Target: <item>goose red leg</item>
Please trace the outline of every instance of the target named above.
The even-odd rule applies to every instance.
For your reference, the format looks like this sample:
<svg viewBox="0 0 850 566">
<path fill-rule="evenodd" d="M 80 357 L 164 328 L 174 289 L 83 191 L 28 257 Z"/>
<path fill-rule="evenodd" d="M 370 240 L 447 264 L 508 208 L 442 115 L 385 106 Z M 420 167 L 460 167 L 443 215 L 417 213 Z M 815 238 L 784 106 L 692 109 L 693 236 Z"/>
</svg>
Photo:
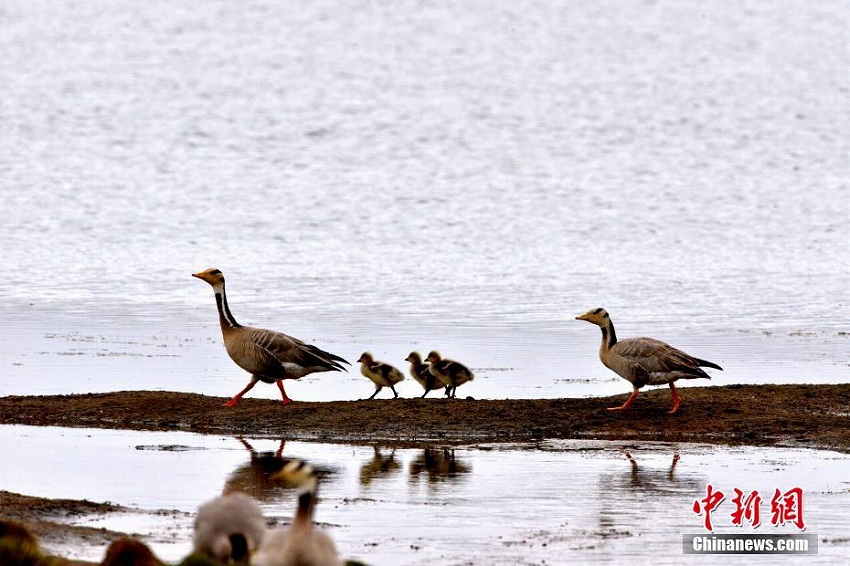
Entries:
<svg viewBox="0 0 850 566">
<path fill-rule="evenodd" d="M 283 380 L 277 380 L 276 383 L 282 395 L 283 404 L 286 405 L 292 403 L 292 399 L 288 397 L 284 389 L 283 382 Z"/>
<path fill-rule="evenodd" d="M 672 414 L 677 412 L 680 406 L 680 399 L 677 393 L 677 391 L 673 382 L 668 385 L 670 386 L 673 399 L 673 405 L 672 409 L 667 413 Z"/>
<path fill-rule="evenodd" d="M 243 395 L 252 389 L 259 379 L 253 378 L 246 387 L 230 400 L 223 404 L 223 406 L 228 407 L 235 406 L 239 402 Z"/>
<path fill-rule="evenodd" d="M 634 389 L 632 393 L 628 399 L 621 406 L 608 408 L 609 411 L 616 411 L 625 410 L 629 408 L 635 399 L 638 395 L 639 391 L 638 389 Z"/>
</svg>

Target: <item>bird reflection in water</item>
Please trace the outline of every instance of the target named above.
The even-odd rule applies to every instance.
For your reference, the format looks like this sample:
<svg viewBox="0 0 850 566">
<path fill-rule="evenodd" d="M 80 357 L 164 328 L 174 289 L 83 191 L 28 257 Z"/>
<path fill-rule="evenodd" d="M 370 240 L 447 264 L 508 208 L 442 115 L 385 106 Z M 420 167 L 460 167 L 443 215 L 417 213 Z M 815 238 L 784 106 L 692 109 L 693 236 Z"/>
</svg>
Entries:
<svg viewBox="0 0 850 566">
<path fill-rule="evenodd" d="M 250 454 L 250 461 L 238 467 L 229 475 L 223 490 L 223 494 L 238 492 L 245 493 L 260 501 L 271 501 L 277 499 L 290 488 L 281 482 L 271 479 L 271 475 L 283 469 L 284 465 L 293 458 L 282 457 L 285 446 L 285 440 L 281 439 L 277 451 L 258 451 L 246 440 L 241 436 L 236 438 Z M 314 472 L 317 477 L 324 478 L 332 474 L 333 470 L 313 464 Z"/>
<path fill-rule="evenodd" d="M 373 446 L 374 451 L 372 459 L 360 466 L 360 481 L 361 485 L 367 486 L 371 484 L 373 480 L 382 479 L 397 472 L 400 468 L 401 464 L 395 460 L 395 449 L 391 449 L 389 455 L 383 454 L 383 448 L 379 446 Z"/>
<path fill-rule="evenodd" d="M 471 467 L 457 458 L 454 449 L 438 449 L 426 448 L 409 464 L 410 482 L 418 481 L 421 477 L 425 477 L 430 484 L 442 481 L 455 479 L 472 471 Z"/>
<path fill-rule="evenodd" d="M 627 449 L 623 449 L 624 456 L 630 461 L 632 470 L 632 484 L 636 486 L 641 484 L 642 479 L 639 470 L 638 463 Z M 667 479 L 671 482 L 675 482 L 674 473 L 677 464 L 680 459 L 680 456 L 678 452 L 674 452 L 669 470 L 666 473 Z M 651 475 L 661 477 L 665 474 L 658 470 L 653 470 Z"/>
<path fill-rule="evenodd" d="M 611 475 L 605 482 L 609 490 L 625 489 L 631 491 L 638 491 L 662 495 L 666 493 L 679 493 L 699 484 L 701 480 L 688 473 L 683 476 L 677 475 L 677 465 L 681 458 L 678 451 L 674 451 L 670 461 L 669 467 L 650 467 L 640 465 L 637 460 L 628 449 L 623 448 L 622 453 L 630 464 L 630 470 L 626 473 Z"/>
</svg>

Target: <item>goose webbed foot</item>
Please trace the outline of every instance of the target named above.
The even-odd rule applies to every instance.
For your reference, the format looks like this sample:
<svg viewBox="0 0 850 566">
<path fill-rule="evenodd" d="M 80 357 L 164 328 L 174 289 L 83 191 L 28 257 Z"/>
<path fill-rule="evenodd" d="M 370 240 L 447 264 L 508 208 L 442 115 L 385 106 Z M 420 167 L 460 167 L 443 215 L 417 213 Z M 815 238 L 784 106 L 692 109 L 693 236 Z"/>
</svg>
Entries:
<svg viewBox="0 0 850 566">
<path fill-rule="evenodd" d="M 680 406 L 681 402 L 674 384 L 672 381 L 669 385 L 670 386 L 673 399 L 673 405 L 672 409 L 667 414 L 675 414 L 678 410 Z"/>
<path fill-rule="evenodd" d="M 630 396 L 621 406 L 608 408 L 609 411 L 620 411 L 628 409 L 638 395 L 638 391 L 639 390 L 635 389 Z"/>
</svg>

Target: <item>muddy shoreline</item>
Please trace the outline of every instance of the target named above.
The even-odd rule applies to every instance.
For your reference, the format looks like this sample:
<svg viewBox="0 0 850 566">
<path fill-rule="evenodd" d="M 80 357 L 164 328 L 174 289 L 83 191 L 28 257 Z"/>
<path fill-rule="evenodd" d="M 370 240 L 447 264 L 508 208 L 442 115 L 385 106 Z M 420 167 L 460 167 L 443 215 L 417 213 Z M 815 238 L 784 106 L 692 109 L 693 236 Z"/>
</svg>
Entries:
<svg viewBox="0 0 850 566">
<path fill-rule="evenodd" d="M 97 394 L 42 396 L 12 396 L 0 398 L 0 424 L 165 431 L 175 430 L 209 434 L 255 436 L 391 446 L 415 446 L 530 441 L 550 439 L 598 439 L 637 442 L 643 441 L 694 442 L 739 445 L 810 447 L 850 452 L 850 384 L 840 385 L 778 385 L 689 388 L 682 390 L 683 405 L 677 415 L 667 415 L 671 402 L 669 390 L 657 389 L 642 393 L 628 412 L 608 412 L 605 407 L 620 405 L 625 396 L 603 398 L 522 400 L 408 399 L 316 403 L 297 402 L 285 407 L 278 401 L 245 398 L 236 408 L 222 408 L 223 398 L 176 392 L 131 391 Z M 67 546 L 70 540 L 105 546 L 128 533 L 68 525 L 68 518 L 79 515 L 101 515 L 128 510 L 108 503 L 31 497 L 0 491 L 1 518 L 21 521 L 47 546 Z"/>
<path fill-rule="evenodd" d="M 369 401 L 297 402 L 285 407 L 279 401 L 246 398 L 235 408 L 222 407 L 223 398 L 164 391 L 130 391 L 96 394 L 44 396 L 11 396 L 0 398 L 0 424 L 168 431 L 175 430 L 209 434 L 261 436 L 289 439 L 394 445 L 424 445 L 431 443 L 519 442 L 549 439 L 591 439 L 676 442 L 691 441 L 744 445 L 787 445 L 850 451 L 850 384 L 833 385 L 739 385 L 682 389 L 682 407 L 677 415 L 666 414 L 671 405 L 670 389 L 662 388 L 642 392 L 628 412 L 609 412 L 605 408 L 621 404 L 626 395 L 604 398 L 520 399 L 513 400 L 427 399 L 381 399 Z"/>
</svg>

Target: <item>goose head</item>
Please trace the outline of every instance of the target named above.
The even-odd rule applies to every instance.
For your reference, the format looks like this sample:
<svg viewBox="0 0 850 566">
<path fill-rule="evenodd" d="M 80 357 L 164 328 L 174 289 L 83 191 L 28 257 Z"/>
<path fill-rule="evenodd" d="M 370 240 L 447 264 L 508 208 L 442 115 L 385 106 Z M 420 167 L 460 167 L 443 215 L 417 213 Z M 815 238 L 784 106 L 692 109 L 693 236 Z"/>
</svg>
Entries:
<svg viewBox="0 0 850 566">
<path fill-rule="evenodd" d="M 437 363 L 441 361 L 441 357 L 439 353 L 436 351 L 431 351 L 428 355 L 426 359 L 426 361 L 433 364 L 433 363 Z"/>
<path fill-rule="evenodd" d="M 297 488 L 300 492 L 315 491 L 317 484 L 317 479 L 311 465 L 299 460 L 291 460 L 286 463 L 282 469 L 270 475 L 270 479 L 276 480 L 280 480 L 287 484 Z"/>
<path fill-rule="evenodd" d="M 223 287 L 225 281 L 223 273 L 219 269 L 213 268 L 208 269 L 197 273 L 193 273 L 192 276 L 205 281 L 215 288 Z"/>
<path fill-rule="evenodd" d="M 596 308 L 576 317 L 577 320 L 584 320 L 601 327 L 608 325 L 610 318 L 608 312 L 602 308 Z"/>
<path fill-rule="evenodd" d="M 419 353 L 415 351 L 412 351 L 405 360 L 406 361 L 417 365 L 422 363 L 422 361 L 421 357 Z"/>
<path fill-rule="evenodd" d="M 362 354 L 361 355 L 357 361 L 358 362 L 368 365 L 372 364 L 374 361 L 374 359 L 371 353 L 367 351 Z"/>
</svg>

